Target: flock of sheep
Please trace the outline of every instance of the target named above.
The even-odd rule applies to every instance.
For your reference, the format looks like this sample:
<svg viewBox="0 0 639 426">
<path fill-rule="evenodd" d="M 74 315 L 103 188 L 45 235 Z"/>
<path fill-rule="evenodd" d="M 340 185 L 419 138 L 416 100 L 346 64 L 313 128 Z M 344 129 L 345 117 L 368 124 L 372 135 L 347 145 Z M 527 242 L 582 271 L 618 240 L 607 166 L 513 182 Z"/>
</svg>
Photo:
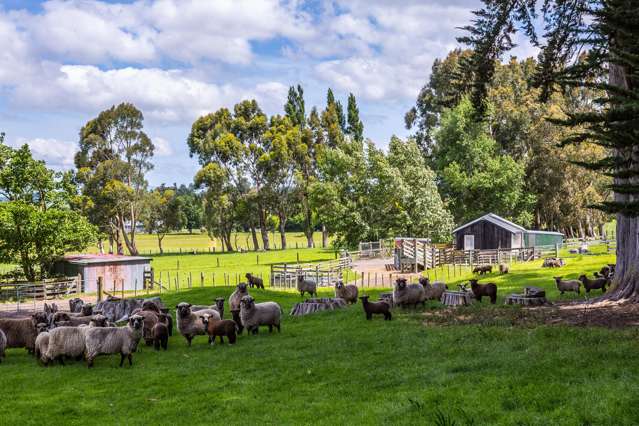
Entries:
<svg viewBox="0 0 639 426">
<path fill-rule="evenodd" d="M 168 338 L 173 334 L 173 319 L 159 304 L 151 300 L 147 300 L 129 315 L 125 325 L 118 327 L 99 311 L 94 312 L 91 305 L 80 306 L 75 313 L 74 301 L 70 302 L 71 313 L 48 309 L 26 318 L 0 318 L 0 362 L 5 354 L 5 348 L 26 348 L 40 363 L 47 365 L 55 361 L 64 364 L 65 359 L 85 359 L 88 367 L 92 367 L 96 356 L 121 354 L 120 367 L 127 360 L 132 366 L 132 354 L 137 351 L 139 341 L 143 338 L 147 346 L 153 345 L 156 350 L 168 350 Z M 225 338 L 233 345 L 245 328 L 248 334 L 257 334 L 260 325 L 268 327 L 271 333 L 274 327 L 281 331 L 282 308 L 275 302 L 270 301 L 259 303 L 249 294 L 248 288 L 264 289 L 262 279 L 246 273 L 247 283 L 239 283 L 228 300 L 232 319 L 224 319 L 224 298 L 217 298 L 211 306 L 193 305 L 184 301 L 177 305 L 175 316 L 179 333 L 185 338 L 189 346 L 196 336 L 208 336 L 209 343 L 213 344 L 218 337 L 222 344 Z M 431 283 L 428 277 L 421 277 L 418 284 L 409 284 L 406 278 L 397 278 L 392 294 L 382 295 L 379 301 L 369 301 L 369 296 L 360 296 L 357 286 L 339 281 L 335 284 L 335 297 L 342 299 L 349 304 L 355 304 L 360 298 L 366 318 L 370 320 L 375 314 L 383 315 L 386 320 L 392 320 L 391 308 L 424 305 L 427 300 L 440 300 L 448 287 L 442 282 Z M 579 294 L 582 285 L 587 293 L 594 289 L 600 289 L 604 292 L 614 276 L 615 265 L 609 263 L 595 273 L 595 279 L 590 279 L 584 274 L 577 280 L 564 280 L 560 277 L 555 277 L 557 287 L 561 294 L 565 292 L 575 292 Z M 482 297 L 488 297 L 492 304 L 496 302 L 497 286 L 493 283 L 478 284 L 477 279 L 471 279 L 470 284 L 473 297 L 481 302 Z M 317 283 L 299 275 L 297 289 L 302 297 L 306 294 L 317 297 Z M 481 275 L 492 272 L 492 265 L 483 265 L 475 268 L 473 272 Z M 501 274 L 508 273 L 508 265 L 499 265 Z M 544 262 L 553 267 L 562 266 L 561 262 Z"/>
</svg>

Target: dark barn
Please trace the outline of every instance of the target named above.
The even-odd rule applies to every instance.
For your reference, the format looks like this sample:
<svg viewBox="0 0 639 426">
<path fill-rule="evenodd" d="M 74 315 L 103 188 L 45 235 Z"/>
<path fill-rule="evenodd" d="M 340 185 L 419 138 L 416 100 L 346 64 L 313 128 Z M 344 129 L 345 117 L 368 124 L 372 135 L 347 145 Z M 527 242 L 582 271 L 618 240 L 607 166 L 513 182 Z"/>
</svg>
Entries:
<svg viewBox="0 0 639 426">
<path fill-rule="evenodd" d="M 490 213 L 456 228 L 453 232 L 455 249 L 460 250 L 476 250 L 516 248 L 523 248 L 526 229 L 492 213 Z"/>
</svg>

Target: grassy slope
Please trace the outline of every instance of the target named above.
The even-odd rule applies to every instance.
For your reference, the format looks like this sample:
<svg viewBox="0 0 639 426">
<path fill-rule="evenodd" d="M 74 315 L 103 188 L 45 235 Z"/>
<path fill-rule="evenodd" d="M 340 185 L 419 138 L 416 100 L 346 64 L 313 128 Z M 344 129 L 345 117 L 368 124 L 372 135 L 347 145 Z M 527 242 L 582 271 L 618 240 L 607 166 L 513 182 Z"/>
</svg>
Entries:
<svg viewBox="0 0 639 426">
<path fill-rule="evenodd" d="M 435 423 L 438 415 L 465 424 L 636 424 L 639 420 L 639 373 L 631 356 L 639 350 L 638 333 L 635 329 L 615 330 L 553 326 L 519 328 L 504 326 L 423 326 L 419 313 L 395 311 L 394 321 L 366 321 L 359 304 L 344 310 L 299 318 L 284 317 L 282 334 L 241 337 L 236 347 L 208 347 L 201 336 L 190 349 L 179 335 L 171 339 L 169 352 L 158 354 L 144 346 L 135 356 L 133 368 L 118 369 L 118 357 L 100 358 L 92 371 L 79 362 L 64 367 L 41 368 L 22 350 L 11 350 L 1 368 L 0 407 L 4 407 L 1 423 L 41 423 L 43 419 L 49 424 L 122 423 L 130 424 L 223 422 L 233 424 L 261 423 L 284 424 L 317 423 Z M 494 279 L 500 282 L 500 296 L 521 285 L 538 284 L 551 290 L 550 278 L 555 271 L 534 269 L 528 264 L 515 266 L 512 274 Z M 169 307 L 183 300 L 204 304 L 219 295 L 228 296 L 232 289 L 217 287 L 162 295 Z M 573 274 L 607 262 L 610 256 L 586 256 L 573 259 L 563 272 Z M 258 300 L 277 300 L 287 313 L 299 298 L 296 294 L 268 291 L 253 292 Z M 375 296 L 379 290 L 366 290 Z"/>
</svg>

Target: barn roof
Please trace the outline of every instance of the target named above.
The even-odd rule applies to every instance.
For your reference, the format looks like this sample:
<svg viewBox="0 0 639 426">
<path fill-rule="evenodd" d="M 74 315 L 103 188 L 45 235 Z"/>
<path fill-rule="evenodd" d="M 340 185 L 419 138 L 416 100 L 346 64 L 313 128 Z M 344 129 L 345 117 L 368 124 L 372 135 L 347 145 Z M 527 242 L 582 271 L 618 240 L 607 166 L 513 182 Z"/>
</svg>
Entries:
<svg viewBox="0 0 639 426">
<path fill-rule="evenodd" d="M 64 256 L 62 260 L 72 264 L 79 264 L 83 265 L 94 264 L 117 264 L 137 262 L 150 262 L 151 258 L 139 256 L 131 256 L 107 254 L 100 255 L 98 254 L 77 254 L 75 255 L 70 255 Z"/>
<path fill-rule="evenodd" d="M 462 225 L 452 231 L 454 233 L 468 226 L 481 221 L 485 220 L 507 230 L 512 233 L 526 232 L 526 229 L 497 215 L 492 213 L 489 213 L 472 221 Z"/>
</svg>

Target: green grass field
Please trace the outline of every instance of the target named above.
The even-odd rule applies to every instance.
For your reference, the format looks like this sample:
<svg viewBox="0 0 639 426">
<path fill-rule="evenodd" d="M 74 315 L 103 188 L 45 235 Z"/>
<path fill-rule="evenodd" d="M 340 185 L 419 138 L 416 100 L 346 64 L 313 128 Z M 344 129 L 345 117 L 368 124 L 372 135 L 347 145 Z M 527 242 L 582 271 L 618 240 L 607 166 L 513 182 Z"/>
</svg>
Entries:
<svg viewBox="0 0 639 426">
<path fill-rule="evenodd" d="M 241 336 L 236 346 L 208 346 L 205 337 L 197 338 L 190 349 L 177 333 L 170 339 L 169 352 L 157 353 L 144 345 L 134 357 L 134 367 L 118 368 L 119 356 L 99 358 L 94 369 L 88 370 L 83 362 L 70 362 L 65 366 L 40 367 L 24 350 L 12 349 L 0 367 L 2 382 L 0 389 L 1 424 L 184 424 L 218 423 L 231 424 L 531 424 L 637 424 L 639 420 L 639 370 L 633 356 L 639 349 L 639 331 L 634 328 L 615 329 L 540 325 L 526 328 L 496 321 L 493 325 L 425 325 L 423 309 L 402 311 L 395 308 L 393 321 L 365 320 L 360 303 L 347 309 L 294 318 L 287 314 L 300 297 L 296 293 L 267 290 L 251 291 L 258 301 L 276 300 L 285 312 L 281 334 L 262 331 L 258 336 Z M 551 280 L 553 275 L 575 276 L 584 271 L 592 272 L 615 258 L 604 254 L 572 257 L 561 271 L 538 268 L 541 262 L 514 264 L 509 275 L 490 274 L 486 279 L 499 283 L 499 298 L 528 284 L 547 288 L 551 300 L 559 298 Z M 161 295 L 168 307 L 182 301 L 203 304 L 232 293 L 232 287 L 206 287 Z M 483 303 L 465 309 L 490 315 L 495 310 L 512 312 L 520 309 Z M 426 313 L 442 309 L 437 302 L 429 302 Z M 376 298 L 382 289 L 362 289 Z M 331 296 L 332 290 L 323 288 L 319 295 Z M 447 280 L 452 286 L 462 277 Z"/>
<path fill-rule="evenodd" d="M 222 246 L 219 239 L 215 239 L 211 240 L 207 234 L 194 231 L 193 235 L 186 232 L 169 234 L 164 237 L 163 242 L 164 251 L 168 253 L 177 253 L 181 250 L 185 252 L 194 250 L 201 251 L 207 251 L 216 249 L 216 252 L 221 252 Z M 158 243 L 156 235 L 146 234 L 136 234 L 136 244 L 141 255 L 159 253 Z M 247 249 L 253 249 L 252 238 L 249 233 L 243 232 L 238 232 L 233 234 L 232 239 L 233 245 L 238 248 Z M 300 232 L 287 232 L 287 243 L 289 248 L 306 248 L 306 238 L 304 234 Z M 280 234 L 271 232 L 269 235 L 272 248 L 281 248 Z M 316 247 L 321 247 L 321 232 L 315 232 L 313 238 Z M 86 249 L 90 253 L 97 253 L 98 249 L 96 245 Z M 262 241 L 260 235 L 258 234 L 259 243 L 261 248 Z"/>
</svg>

